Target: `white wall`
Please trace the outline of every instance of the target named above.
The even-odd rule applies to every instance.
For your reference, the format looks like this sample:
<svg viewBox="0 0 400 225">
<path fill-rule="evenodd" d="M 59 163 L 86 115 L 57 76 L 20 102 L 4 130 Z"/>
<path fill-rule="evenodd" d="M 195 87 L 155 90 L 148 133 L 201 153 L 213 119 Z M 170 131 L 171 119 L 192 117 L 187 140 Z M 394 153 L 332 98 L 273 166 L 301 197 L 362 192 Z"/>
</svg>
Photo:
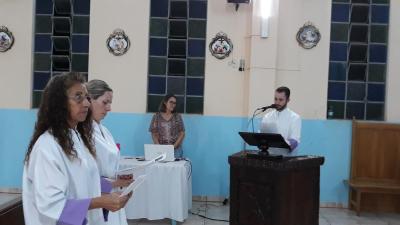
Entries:
<svg viewBox="0 0 400 225">
<path fill-rule="evenodd" d="M 289 107 L 300 114 L 304 118 L 312 118 L 325 119 L 326 110 L 328 73 L 329 48 L 330 26 L 330 17 L 331 5 L 330 1 L 310 0 L 273 0 L 273 12 L 270 21 L 270 36 L 266 39 L 262 39 L 256 35 L 252 35 L 251 59 L 249 91 L 249 114 L 255 108 L 273 103 L 273 99 L 274 89 L 280 86 L 287 86 L 292 90 L 291 101 Z M 322 38 L 318 45 L 312 49 L 306 50 L 300 47 L 296 40 L 296 34 L 299 28 L 310 20 L 321 32 Z M 253 34 L 258 34 L 260 27 L 260 18 L 256 9 L 254 9 L 253 16 Z M 260 0 L 254 0 L 253 6 L 258 7 Z"/>
<path fill-rule="evenodd" d="M 210 0 L 208 3 L 208 12 L 206 54 L 204 106 L 204 115 L 215 115 L 238 116 L 244 115 L 248 107 L 243 107 L 246 99 L 245 90 L 245 72 L 238 71 L 238 67 L 240 59 L 245 59 L 246 51 L 246 40 L 247 36 L 246 32 L 249 16 L 251 9 L 251 5 L 242 4 L 236 12 L 233 4 L 227 4 L 226 1 L 220 1 Z M 211 55 L 208 46 L 217 33 L 221 31 L 225 32 L 233 43 L 234 47 L 231 55 L 227 58 L 220 60 Z M 236 63 L 236 66 L 229 66 L 232 61 Z"/>
<path fill-rule="evenodd" d="M 32 85 L 32 64 L 33 29 L 33 19 L 34 1 L 18 0 L 14 0 L 10 1 L 6 0 L 0 0 L 0 26 L 6 26 L 12 33 L 15 39 L 14 44 L 11 49 L 6 52 L 0 53 L 0 108 L 18 108 L 27 109 L 31 107 Z"/>
<path fill-rule="evenodd" d="M 258 6 L 260 0 L 254 0 L 250 5 L 242 4 L 237 12 L 233 5 L 221 0 L 208 0 L 208 13 L 206 53 L 204 115 L 242 116 L 251 114 L 255 108 L 272 103 L 274 88 L 283 85 L 290 87 L 292 91 L 290 107 L 305 118 L 316 119 L 324 119 L 326 111 L 330 29 L 331 0 L 273 0 L 273 7 L 269 30 L 271 36 L 266 39 L 260 38 L 260 12 Z M 91 1 L 89 79 L 102 79 L 108 82 L 114 90 L 114 98 L 113 111 L 120 112 L 145 113 L 147 102 L 147 80 L 150 0 L 137 1 L 121 0 L 117 3 L 107 0 Z M 11 50 L 5 53 L 0 53 L 0 97 L 0 108 L 23 108 L 27 109 L 31 107 L 33 35 L 34 27 L 34 1 L 13 0 L 7 1 L 2 0 L 0 4 L 0 22 L 12 31 L 15 37 L 15 43 Z M 400 13 L 400 1 L 391 1 L 386 98 L 386 120 L 400 122 L 400 106 L 397 102 L 400 95 L 400 65 L 398 61 L 400 57 L 400 30 Z M 300 48 L 295 39 L 296 32 L 306 21 L 310 21 L 319 28 L 322 38 L 318 46 L 310 50 Z M 109 53 L 105 43 L 108 36 L 116 28 L 123 28 L 131 41 L 131 48 L 125 55 L 117 57 Z M 228 58 L 219 60 L 211 56 L 207 46 L 218 31 L 226 32 L 234 45 L 234 50 Z M 246 63 L 246 72 L 239 72 L 237 66 L 243 57 Z M 231 62 L 235 62 L 236 66 L 230 66 Z"/>
<path fill-rule="evenodd" d="M 150 0 L 142 0 L 138 1 L 126 0 L 119 0 L 118 2 L 107 0 L 96 0 L 91 2 L 90 32 L 89 61 L 89 79 L 101 79 L 106 81 L 114 91 L 113 111 L 122 112 L 145 113 L 147 104 L 147 79 L 148 57 L 149 26 Z M 106 40 L 116 27 L 124 30 L 131 42 L 131 46 L 128 52 L 121 56 L 115 56 L 110 53 L 106 46 Z"/>
</svg>

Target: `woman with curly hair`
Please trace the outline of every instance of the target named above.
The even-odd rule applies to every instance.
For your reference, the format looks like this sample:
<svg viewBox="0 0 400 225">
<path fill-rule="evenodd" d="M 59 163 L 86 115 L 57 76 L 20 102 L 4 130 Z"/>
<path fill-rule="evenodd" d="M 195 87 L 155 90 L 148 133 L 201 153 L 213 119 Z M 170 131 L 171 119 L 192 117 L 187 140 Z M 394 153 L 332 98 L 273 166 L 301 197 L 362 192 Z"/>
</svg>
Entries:
<svg viewBox="0 0 400 225">
<path fill-rule="evenodd" d="M 44 91 L 33 135 L 26 154 L 23 175 L 23 206 L 26 225 L 55 225 L 61 224 L 80 225 L 84 224 L 91 225 L 102 225 L 107 218 L 108 210 L 116 211 L 124 207 L 130 196 L 120 197 L 118 193 L 102 194 L 111 191 L 111 184 L 101 180 L 96 162 L 96 154 L 92 140 L 92 122 L 90 108 L 90 99 L 84 84 L 84 77 L 78 73 L 71 72 L 55 76 L 48 83 Z"/>
</svg>

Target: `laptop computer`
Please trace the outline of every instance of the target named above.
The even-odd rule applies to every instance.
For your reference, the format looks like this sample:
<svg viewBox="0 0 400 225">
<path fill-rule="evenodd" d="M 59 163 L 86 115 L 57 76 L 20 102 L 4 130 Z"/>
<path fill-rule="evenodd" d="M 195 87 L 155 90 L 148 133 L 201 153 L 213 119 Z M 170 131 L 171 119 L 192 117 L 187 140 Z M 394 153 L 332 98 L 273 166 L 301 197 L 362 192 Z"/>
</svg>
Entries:
<svg viewBox="0 0 400 225">
<path fill-rule="evenodd" d="M 155 158 L 164 153 L 166 154 L 166 158 L 162 161 L 173 161 L 175 160 L 174 153 L 174 147 L 173 145 L 169 145 L 149 144 L 144 144 L 144 148 L 145 160 L 151 160 Z"/>
</svg>

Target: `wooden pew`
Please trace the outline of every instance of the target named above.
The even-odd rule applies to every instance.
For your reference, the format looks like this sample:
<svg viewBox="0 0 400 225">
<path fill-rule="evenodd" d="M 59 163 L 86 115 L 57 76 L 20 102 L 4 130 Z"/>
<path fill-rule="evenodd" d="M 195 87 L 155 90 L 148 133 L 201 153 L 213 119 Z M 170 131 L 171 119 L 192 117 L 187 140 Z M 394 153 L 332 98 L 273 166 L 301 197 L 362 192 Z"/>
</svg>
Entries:
<svg viewBox="0 0 400 225">
<path fill-rule="evenodd" d="M 351 164 L 351 173 L 349 183 L 350 191 L 349 204 L 350 208 L 355 210 L 359 216 L 360 211 L 383 212 L 400 212 L 400 124 L 394 124 L 371 122 L 365 122 L 353 121 L 352 153 Z"/>
</svg>

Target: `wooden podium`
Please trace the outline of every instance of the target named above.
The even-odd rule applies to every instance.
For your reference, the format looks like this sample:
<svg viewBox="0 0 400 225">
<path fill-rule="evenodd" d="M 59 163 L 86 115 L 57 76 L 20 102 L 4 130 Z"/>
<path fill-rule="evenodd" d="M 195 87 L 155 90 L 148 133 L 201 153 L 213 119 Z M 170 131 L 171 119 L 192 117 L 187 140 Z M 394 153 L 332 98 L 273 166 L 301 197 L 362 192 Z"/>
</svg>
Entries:
<svg viewBox="0 0 400 225">
<path fill-rule="evenodd" d="M 229 156 L 230 172 L 230 225 L 318 225 L 319 221 L 319 201 L 320 179 L 320 167 L 324 161 L 324 157 L 310 156 L 302 156 L 284 157 L 278 160 L 250 158 L 246 154 L 254 151 L 245 150 Z"/>
</svg>

